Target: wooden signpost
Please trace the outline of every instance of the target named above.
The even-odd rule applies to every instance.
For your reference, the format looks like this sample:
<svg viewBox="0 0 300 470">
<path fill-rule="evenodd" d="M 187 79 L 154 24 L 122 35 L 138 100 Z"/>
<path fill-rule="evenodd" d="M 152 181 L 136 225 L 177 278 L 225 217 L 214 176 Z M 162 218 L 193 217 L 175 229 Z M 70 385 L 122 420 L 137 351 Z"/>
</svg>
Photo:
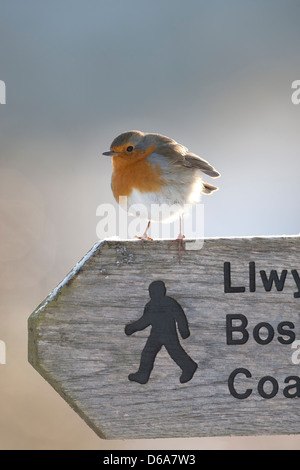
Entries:
<svg viewBox="0 0 300 470">
<path fill-rule="evenodd" d="M 205 239 L 202 249 L 196 250 L 192 240 L 186 240 L 186 250 L 179 265 L 176 250 L 166 241 L 147 242 L 144 247 L 140 241 L 104 241 L 96 245 L 29 318 L 29 361 L 101 438 L 115 439 L 300 433 L 300 237 L 287 237 L 227 238 Z"/>
</svg>

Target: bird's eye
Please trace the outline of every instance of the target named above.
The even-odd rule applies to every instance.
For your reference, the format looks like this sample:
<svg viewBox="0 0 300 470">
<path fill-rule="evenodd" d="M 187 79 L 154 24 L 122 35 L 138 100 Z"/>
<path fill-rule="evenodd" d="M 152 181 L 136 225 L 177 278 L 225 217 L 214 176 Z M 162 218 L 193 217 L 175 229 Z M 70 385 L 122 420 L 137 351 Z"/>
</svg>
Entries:
<svg viewBox="0 0 300 470">
<path fill-rule="evenodd" d="M 132 152 L 133 150 L 133 146 L 128 146 L 126 150 L 128 151 L 126 152 Z"/>
</svg>

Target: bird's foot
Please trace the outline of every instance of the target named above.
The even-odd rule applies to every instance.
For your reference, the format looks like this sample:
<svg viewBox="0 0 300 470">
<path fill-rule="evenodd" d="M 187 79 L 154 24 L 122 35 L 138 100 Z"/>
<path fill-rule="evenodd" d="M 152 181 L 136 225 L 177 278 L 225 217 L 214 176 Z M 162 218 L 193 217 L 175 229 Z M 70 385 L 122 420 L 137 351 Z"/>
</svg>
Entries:
<svg viewBox="0 0 300 470">
<path fill-rule="evenodd" d="M 143 235 L 141 236 L 137 236 L 136 234 L 135 238 L 137 238 L 142 241 L 142 244 L 144 248 L 144 241 L 155 241 L 150 237 L 148 236 L 148 232 L 150 227 L 151 221 L 148 221 L 148 223 L 145 231 Z"/>
<path fill-rule="evenodd" d="M 153 238 L 150 237 L 146 234 L 141 235 L 143 236 L 137 236 L 137 235 L 134 237 L 143 241 L 147 240 L 148 241 L 154 241 Z"/>
<path fill-rule="evenodd" d="M 137 236 L 137 235 L 134 237 L 140 240 L 141 240 L 143 248 L 144 248 L 144 242 L 147 241 L 153 241 L 151 242 L 155 241 L 150 237 L 149 237 L 147 233 L 145 233 L 141 236 Z"/>
<path fill-rule="evenodd" d="M 179 262 L 181 261 L 182 255 L 182 251 L 185 252 L 185 242 L 184 244 L 185 234 L 184 236 L 181 232 L 176 239 L 172 241 L 169 245 L 169 249 L 174 243 L 178 243 L 178 250 Z"/>
</svg>

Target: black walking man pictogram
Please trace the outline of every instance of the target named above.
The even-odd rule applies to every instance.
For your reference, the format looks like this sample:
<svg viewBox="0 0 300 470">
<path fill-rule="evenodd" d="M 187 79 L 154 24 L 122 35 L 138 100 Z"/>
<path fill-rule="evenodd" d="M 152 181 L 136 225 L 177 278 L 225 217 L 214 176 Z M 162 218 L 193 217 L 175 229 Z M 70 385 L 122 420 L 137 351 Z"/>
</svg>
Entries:
<svg viewBox="0 0 300 470">
<path fill-rule="evenodd" d="M 191 380 L 198 366 L 183 349 L 179 341 L 176 325 L 182 338 L 185 339 L 189 337 L 190 333 L 186 316 L 182 308 L 176 300 L 170 297 L 166 296 L 166 288 L 163 281 L 153 281 L 149 287 L 149 292 L 151 299 L 146 305 L 142 317 L 133 323 L 126 325 L 125 330 L 126 335 L 130 335 L 136 332 L 151 326 L 151 333 L 141 354 L 140 365 L 138 371 L 129 375 L 129 380 L 144 384 L 148 381 L 153 368 L 155 359 L 157 354 L 164 345 L 171 357 L 182 370 L 180 378 L 180 383 L 185 383 Z"/>
</svg>

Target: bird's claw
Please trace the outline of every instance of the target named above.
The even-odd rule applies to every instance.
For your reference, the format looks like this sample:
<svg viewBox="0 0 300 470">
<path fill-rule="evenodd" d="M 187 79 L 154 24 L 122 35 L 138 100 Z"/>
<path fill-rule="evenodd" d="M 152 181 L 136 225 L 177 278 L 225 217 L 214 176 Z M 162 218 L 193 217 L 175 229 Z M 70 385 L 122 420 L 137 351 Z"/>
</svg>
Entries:
<svg viewBox="0 0 300 470">
<path fill-rule="evenodd" d="M 170 248 L 174 243 L 178 243 L 178 250 L 179 262 L 181 261 L 182 255 L 182 251 L 185 252 L 185 242 L 184 244 L 185 235 L 181 234 L 179 234 L 177 238 L 170 243 L 168 248 Z"/>
<path fill-rule="evenodd" d="M 141 235 L 143 236 L 137 236 L 137 235 L 134 237 L 140 240 L 141 240 L 143 248 L 144 248 L 144 242 L 147 241 L 151 241 L 153 242 L 154 240 L 146 234 Z"/>
</svg>

